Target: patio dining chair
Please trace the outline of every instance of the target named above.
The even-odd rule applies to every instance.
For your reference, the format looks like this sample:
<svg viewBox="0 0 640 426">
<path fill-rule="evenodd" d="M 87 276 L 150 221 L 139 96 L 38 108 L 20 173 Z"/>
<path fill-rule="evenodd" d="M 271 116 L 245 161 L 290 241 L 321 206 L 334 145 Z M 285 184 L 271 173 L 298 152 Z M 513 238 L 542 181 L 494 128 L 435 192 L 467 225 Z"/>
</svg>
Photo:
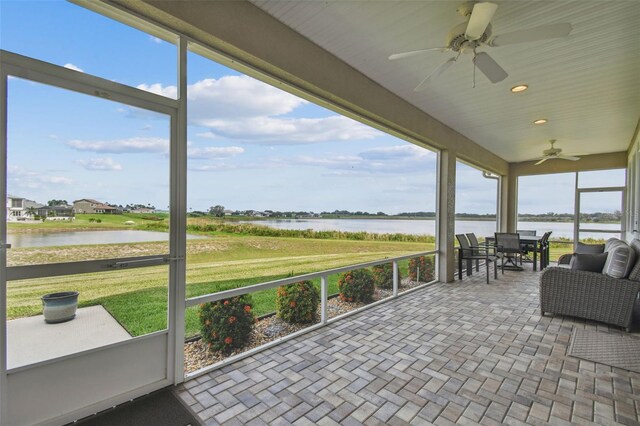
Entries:
<svg viewBox="0 0 640 426">
<path fill-rule="evenodd" d="M 543 236 L 540 241 L 540 270 L 544 269 L 549 265 L 550 261 L 550 245 L 549 238 L 553 231 L 547 231 Z"/>
<path fill-rule="evenodd" d="M 523 242 L 521 246 L 523 253 L 523 260 L 529 262 L 533 262 L 533 259 L 528 255 L 535 250 L 535 243 L 531 243 Z M 517 230 L 517 233 L 521 236 L 536 236 L 538 231 L 534 230 Z"/>
<path fill-rule="evenodd" d="M 467 260 L 467 276 L 471 275 L 472 264 L 473 260 L 479 261 L 484 259 L 486 270 L 486 277 L 487 285 L 489 282 L 490 268 L 490 264 L 494 262 L 494 278 L 497 279 L 497 256 L 493 247 L 476 245 L 471 245 L 466 235 L 464 234 L 455 234 L 459 244 L 458 251 L 458 271 L 459 279 L 462 280 L 462 270 L 463 260 Z M 478 264 L 477 267 L 479 269 Z"/>
<path fill-rule="evenodd" d="M 523 271 L 522 267 L 518 265 L 518 258 L 520 261 L 520 265 L 522 265 L 522 261 L 523 251 L 521 247 L 520 238 L 518 233 L 503 233 L 495 232 L 495 244 L 498 255 L 501 255 L 502 260 L 501 267 L 504 274 L 505 262 L 507 263 L 507 269 Z"/>
</svg>

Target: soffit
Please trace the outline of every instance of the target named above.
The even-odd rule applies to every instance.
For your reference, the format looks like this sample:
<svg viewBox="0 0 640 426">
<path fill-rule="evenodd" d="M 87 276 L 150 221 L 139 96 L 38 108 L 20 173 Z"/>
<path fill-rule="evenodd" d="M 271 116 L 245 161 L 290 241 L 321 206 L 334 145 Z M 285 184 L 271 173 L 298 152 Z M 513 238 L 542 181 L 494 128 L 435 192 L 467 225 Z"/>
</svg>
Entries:
<svg viewBox="0 0 640 426">
<path fill-rule="evenodd" d="M 393 53 L 443 45 L 450 27 L 465 21 L 456 13 L 457 1 L 257 1 L 252 2 L 275 18 L 386 88 L 509 162 L 525 161 L 538 156 L 548 145 L 548 139 L 556 139 L 563 152 L 591 154 L 627 150 L 640 113 L 640 1 L 495 1 L 499 6 L 492 22 L 494 35 L 553 23 L 568 22 L 574 26 L 569 38 L 482 49 L 486 51 L 510 74 L 503 82 L 492 84 L 476 70 L 476 88 L 472 87 L 473 67 L 470 55 L 462 55 L 459 61 L 424 92 L 414 93 L 413 88 L 433 69 L 450 57 L 451 53 L 432 52 L 403 60 L 389 61 L 388 56 Z M 521 83 L 529 84 L 530 90 L 520 94 L 512 94 L 508 88 Z M 550 120 L 545 126 L 533 126 L 532 121 L 542 117 Z"/>
</svg>

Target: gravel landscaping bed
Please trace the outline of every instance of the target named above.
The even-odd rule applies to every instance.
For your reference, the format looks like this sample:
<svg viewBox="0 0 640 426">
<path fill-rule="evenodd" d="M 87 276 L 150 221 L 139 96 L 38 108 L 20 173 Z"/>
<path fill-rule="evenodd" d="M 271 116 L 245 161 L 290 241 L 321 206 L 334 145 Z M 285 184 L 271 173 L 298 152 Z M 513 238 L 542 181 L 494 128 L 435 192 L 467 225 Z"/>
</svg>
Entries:
<svg viewBox="0 0 640 426">
<path fill-rule="evenodd" d="M 258 320 L 255 325 L 248 345 L 237 351 L 233 352 L 228 356 L 233 356 L 303 329 L 319 322 L 320 314 L 318 309 L 315 323 L 309 324 L 290 324 L 273 315 Z M 223 360 L 228 357 L 220 352 L 210 352 L 199 339 L 185 343 L 185 372 L 190 373 Z M 341 301 L 337 296 L 328 300 L 327 312 L 329 319 L 367 305 L 364 303 L 350 303 Z M 402 279 L 399 291 L 401 293 L 424 283 L 407 279 Z M 386 298 L 392 295 L 392 290 L 376 289 L 374 296 L 374 301 Z"/>
</svg>

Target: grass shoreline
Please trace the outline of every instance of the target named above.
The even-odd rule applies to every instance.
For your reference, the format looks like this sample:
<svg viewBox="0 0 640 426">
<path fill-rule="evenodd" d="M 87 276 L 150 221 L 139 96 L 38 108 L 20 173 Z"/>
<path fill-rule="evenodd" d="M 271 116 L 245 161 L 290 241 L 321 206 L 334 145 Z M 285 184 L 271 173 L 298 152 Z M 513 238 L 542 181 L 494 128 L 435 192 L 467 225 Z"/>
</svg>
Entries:
<svg viewBox="0 0 640 426">
<path fill-rule="evenodd" d="M 189 240 L 187 246 L 187 298 L 303 274 L 429 250 L 434 245 L 412 242 L 339 240 L 249 236 L 244 235 L 218 235 L 210 239 Z M 7 292 L 7 319 L 38 315 L 42 312 L 41 296 L 48 293 L 74 290 L 80 292 L 79 307 L 102 304 L 134 337 L 166 328 L 168 265 L 144 268 L 43 278 L 9 282 Z M 167 247 L 166 243 L 130 243 L 120 244 L 13 249 L 9 253 L 11 257 L 22 258 L 22 264 L 30 263 L 35 264 L 95 259 L 124 257 L 134 251 L 136 255 L 161 254 Z M 275 289 L 254 294 L 257 313 L 262 314 L 274 311 Z M 192 308 L 186 313 L 187 335 L 194 335 L 198 329 L 196 310 Z M 330 276 L 330 292 L 337 292 L 337 276 Z"/>
<path fill-rule="evenodd" d="M 303 274 L 435 249 L 435 238 L 431 236 L 416 236 L 405 234 L 377 234 L 362 232 L 276 230 L 262 225 L 230 223 L 190 219 L 189 233 L 208 236 L 212 238 L 187 240 L 187 298 Z M 102 304 L 134 337 L 166 328 L 168 266 L 154 267 L 44 278 L 21 281 L 9 281 L 7 291 L 7 317 L 11 319 L 41 314 L 40 296 L 52 292 L 75 290 L 80 292 L 80 307 Z M 168 253 L 168 242 L 157 242 L 85 245 L 51 247 L 15 248 L 8 252 L 8 266 L 43 264 L 150 255 L 162 255 Z M 166 219 L 136 217 L 136 226 L 121 226 L 130 216 L 118 216 L 86 228 L 78 225 L 88 224 L 89 218 L 103 215 L 86 215 L 76 224 L 61 229 L 71 231 L 133 229 L 138 230 L 166 231 Z M 275 288 L 255 294 L 256 313 L 262 314 L 274 311 Z M 197 332 L 198 326 L 195 308 L 189 308 L 186 319 L 188 337 Z M 552 244 L 551 260 L 568 251 L 567 240 Z M 329 278 L 329 292 L 337 292 L 337 275 Z M 45 226 L 46 232 L 57 232 L 56 226 Z"/>
</svg>

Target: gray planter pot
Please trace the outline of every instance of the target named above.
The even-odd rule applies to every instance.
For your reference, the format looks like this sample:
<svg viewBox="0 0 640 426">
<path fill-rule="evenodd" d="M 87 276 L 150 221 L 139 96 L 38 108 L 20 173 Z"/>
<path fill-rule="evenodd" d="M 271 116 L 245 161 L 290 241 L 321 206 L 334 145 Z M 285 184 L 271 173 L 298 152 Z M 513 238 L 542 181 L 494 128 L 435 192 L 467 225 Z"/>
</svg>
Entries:
<svg viewBox="0 0 640 426">
<path fill-rule="evenodd" d="M 79 293 L 76 291 L 67 292 L 53 293 L 42 296 L 43 310 L 44 319 L 46 323 L 59 323 L 71 320 L 74 318 L 76 313 Z"/>
</svg>

